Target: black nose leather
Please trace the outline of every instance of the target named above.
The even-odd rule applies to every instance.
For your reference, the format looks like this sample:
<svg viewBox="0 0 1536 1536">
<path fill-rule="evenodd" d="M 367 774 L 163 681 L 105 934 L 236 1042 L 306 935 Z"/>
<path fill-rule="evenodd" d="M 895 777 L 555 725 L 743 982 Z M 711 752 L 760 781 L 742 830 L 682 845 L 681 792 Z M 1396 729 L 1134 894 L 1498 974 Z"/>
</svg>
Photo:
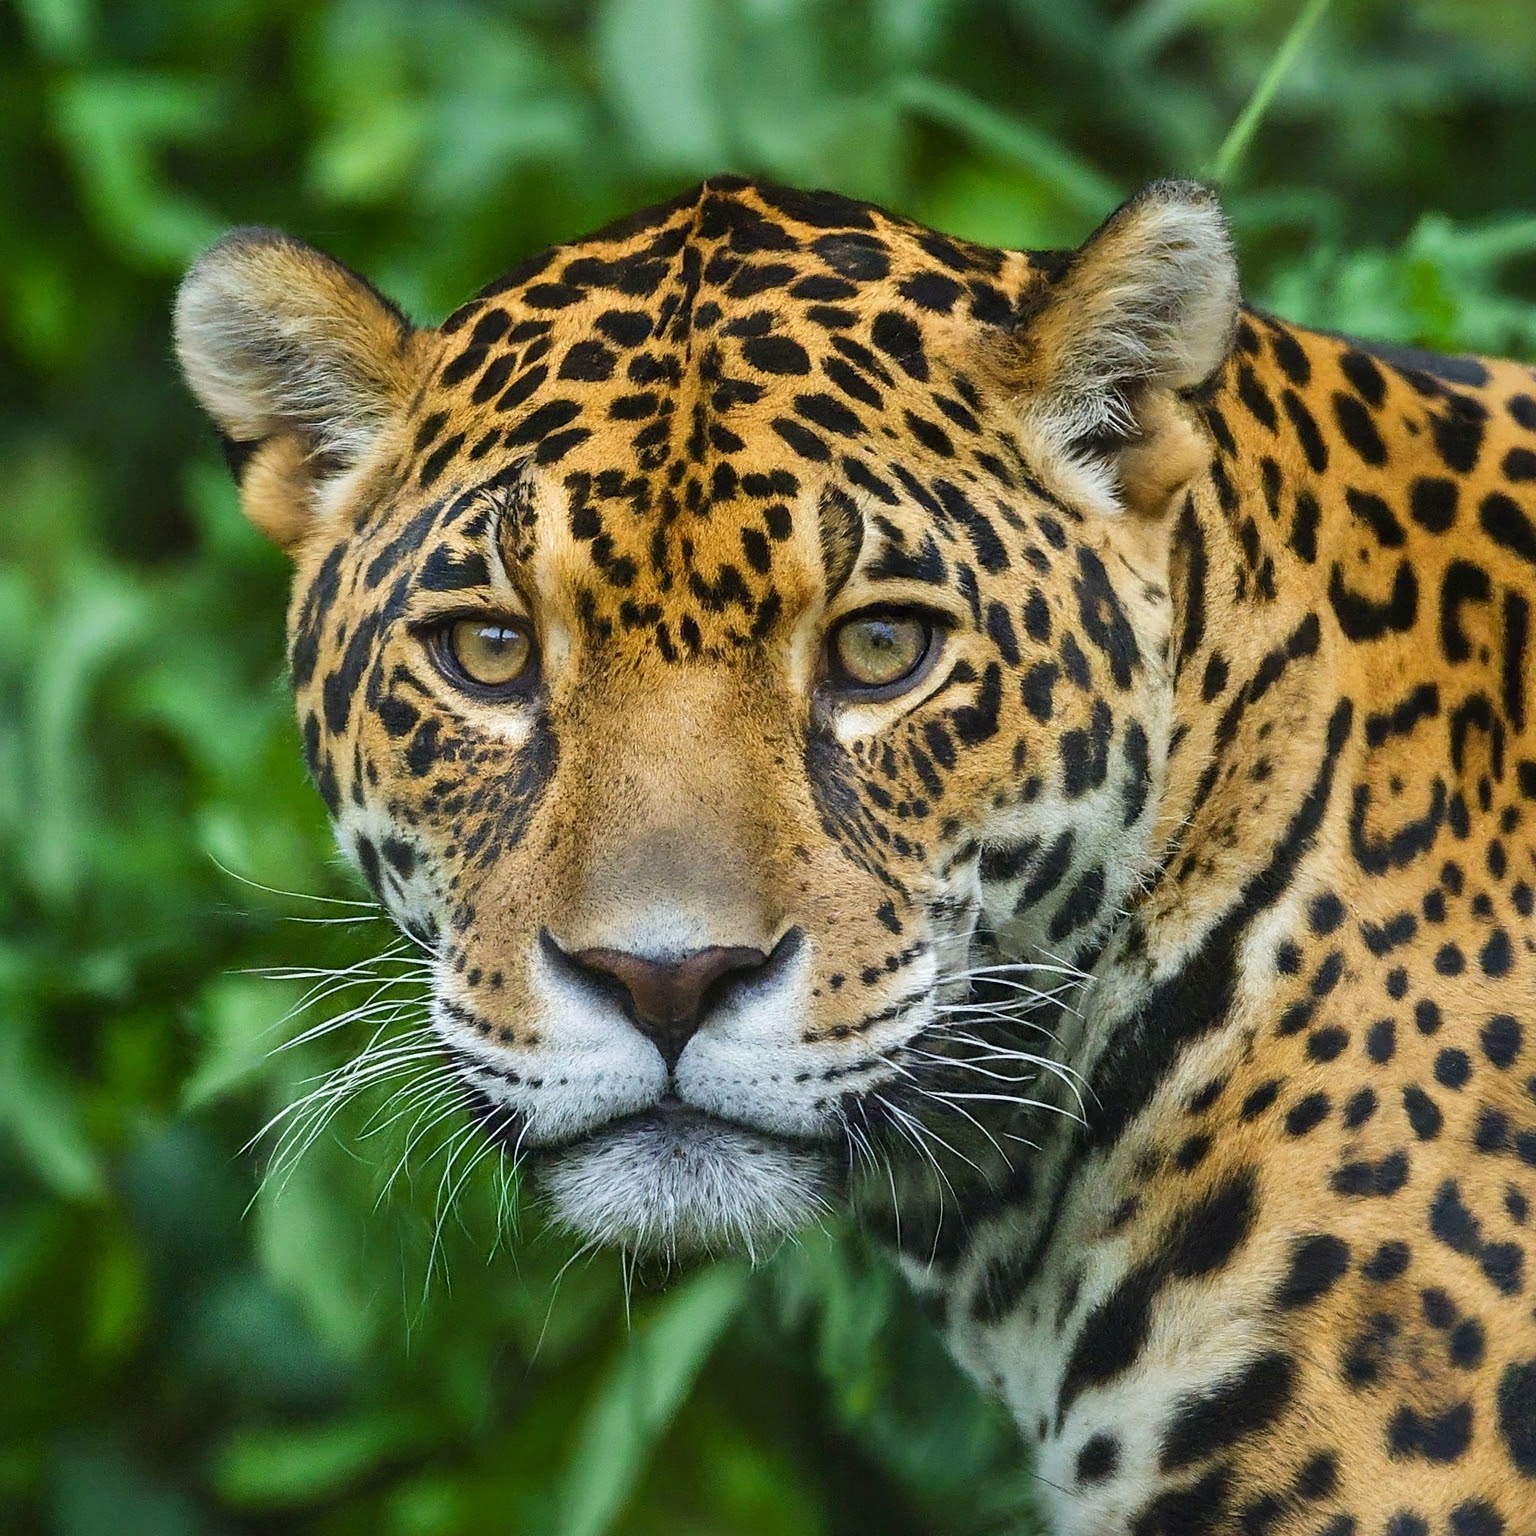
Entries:
<svg viewBox="0 0 1536 1536">
<path fill-rule="evenodd" d="M 664 960 L 607 948 L 590 948 L 567 954 L 565 958 L 609 988 L 622 994 L 632 1018 L 644 1034 L 656 1044 L 669 1068 L 674 1067 L 684 1048 L 701 1023 L 711 990 L 760 970 L 771 957 L 756 948 L 712 946 Z"/>
</svg>

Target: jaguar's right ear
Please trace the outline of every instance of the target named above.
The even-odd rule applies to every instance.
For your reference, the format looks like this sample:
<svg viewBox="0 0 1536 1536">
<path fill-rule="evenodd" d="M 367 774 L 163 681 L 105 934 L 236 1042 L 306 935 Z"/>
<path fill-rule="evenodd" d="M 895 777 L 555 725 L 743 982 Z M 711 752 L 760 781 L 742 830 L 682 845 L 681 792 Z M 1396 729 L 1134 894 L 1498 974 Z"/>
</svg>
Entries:
<svg viewBox="0 0 1536 1536">
<path fill-rule="evenodd" d="M 252 522 L 284 549 L 297 546 L 312 523 L 319 489 L 360 462 L 410 396 L 413 328 L 402 313 L 363 279 L 321 252 L 276 230 L 250 227 L 233 230 L 203 255 L 185 276 L 176 300 L 174 330 L 177 355 L 191 390 L 218 428 L 240 484 L 244 509 Z"/>
</svg>

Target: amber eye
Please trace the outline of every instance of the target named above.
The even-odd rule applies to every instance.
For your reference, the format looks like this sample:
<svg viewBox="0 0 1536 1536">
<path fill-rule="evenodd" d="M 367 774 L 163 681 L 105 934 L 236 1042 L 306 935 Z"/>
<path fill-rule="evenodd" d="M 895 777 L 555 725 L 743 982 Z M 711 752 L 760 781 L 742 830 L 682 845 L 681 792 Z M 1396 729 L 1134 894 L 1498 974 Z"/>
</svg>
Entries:
<svg viewBox="0 0 1536 1536">
<path fill-rule="evenodd" d="M 525 681 L 531 670 L 533 659 L 533 643 L 529 629 L 518 622 L 499 619 L 466 618 L 451 622 L 437 632 L 436 645 L 450 675 L 486 690 L 506 691 Z"/>
<path fill-rule="evenodd" d="M 885 697 L 894 694 L 918 680 L 935 652 L 935 624 L 925 617 L 908 612 L 872 612 L 854 616 L 836 627 L 830 638 L 828 660 L 828 681 L 835 687 L 867 696 Z"/>
</svg>

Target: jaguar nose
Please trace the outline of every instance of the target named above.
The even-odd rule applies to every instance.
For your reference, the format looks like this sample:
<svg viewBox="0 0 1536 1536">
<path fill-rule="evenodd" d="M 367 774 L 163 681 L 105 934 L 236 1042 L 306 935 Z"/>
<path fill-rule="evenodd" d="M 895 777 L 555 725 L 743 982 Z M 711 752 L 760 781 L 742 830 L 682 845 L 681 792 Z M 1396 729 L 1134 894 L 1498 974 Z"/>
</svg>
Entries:
<svg viewBox="0 0 1536 1536">
<path fill-rule="evenodd" d="M 660 1051 L 669 1069 L 674 1068 L 688 1041 L 697 1031 L 710 1003 L 717 1002 L 730 987 L 761 971 L 771 957 L 757 948 L 738 946 L 710 946 L 663 959 L 599 946 L 566 953 L 547 933 L 544 940 L 562 959 L 620 998 L 632 1020 Z"/>
</svg>

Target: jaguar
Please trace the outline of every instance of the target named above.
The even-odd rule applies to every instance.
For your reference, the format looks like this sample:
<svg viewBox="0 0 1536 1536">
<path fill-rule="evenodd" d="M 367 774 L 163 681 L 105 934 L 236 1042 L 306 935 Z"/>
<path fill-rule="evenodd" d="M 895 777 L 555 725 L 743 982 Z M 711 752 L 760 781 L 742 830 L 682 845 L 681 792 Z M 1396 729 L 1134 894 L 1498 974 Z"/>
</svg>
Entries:
<svg viewBox="0 0 1536 1536">
<path fill-rule="evenodd" d="M 594 234 L 528 258 L 437 326 L 418 326 L 352 270 L 282 232 L 237 228 L 194 264 L 178 295 L 174 338 L 189 387 L 219 430 L 249 518 L 293 558 L 288 657 L 305 755 L 342 847 L 401 928 L 429 952 L 434 1039 L 488 1136 L 526 1160 L 555 1220 L 580 1239 L 670 1258 L 769 1248 L 784 1235 L 850 1207 L 893 1249 L 962 1363 L 1019 1423 L 1054 1531 L 1068 1535 L 1515 1536 L 1536 1531 L 1536 798 L 1536 370 L 1514 362 L 1437 355 L 1300 328 L 1242 304 L 1229 225 L 1211 189 L 1179 180 L 1145 187 L 1073 252 L 984 249 L 848 198 L 723 176 Z"/>
</svg>

